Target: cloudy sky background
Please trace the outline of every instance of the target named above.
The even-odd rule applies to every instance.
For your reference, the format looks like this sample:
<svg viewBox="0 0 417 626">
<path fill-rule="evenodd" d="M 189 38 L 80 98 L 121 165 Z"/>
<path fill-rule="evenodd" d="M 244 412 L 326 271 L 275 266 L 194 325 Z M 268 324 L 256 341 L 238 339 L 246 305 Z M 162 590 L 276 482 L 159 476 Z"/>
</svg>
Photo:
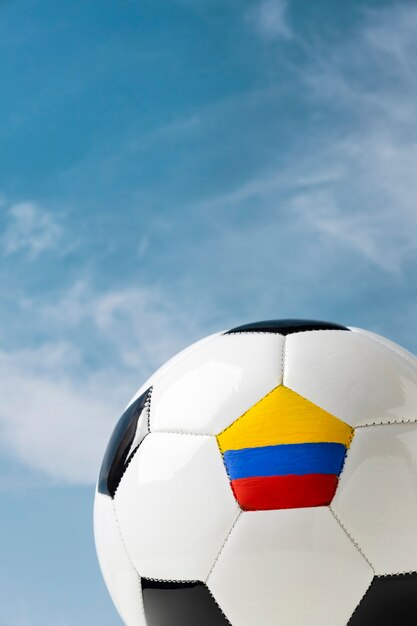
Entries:
<svg viewBox="0 0 417 626">
<path fill-rule="evenodd" d="M 115 421 L 144 378 L 176 351 L 210 332 L 248 321 L 278 317 L 320 318 L 368 328 L 417 351 L 417 6 L 412 2 L 357 0 L 342 3 L 331 0 L 74 0 L 70 2 L 6 0 L 0 1 L 0 495 L 2 500 L 0 587 L 2 595 L 0 626 L 120 626 L 105 589 L 95 559 L 91 527 L 93 487 L 104 446 Z"/>
</svg>

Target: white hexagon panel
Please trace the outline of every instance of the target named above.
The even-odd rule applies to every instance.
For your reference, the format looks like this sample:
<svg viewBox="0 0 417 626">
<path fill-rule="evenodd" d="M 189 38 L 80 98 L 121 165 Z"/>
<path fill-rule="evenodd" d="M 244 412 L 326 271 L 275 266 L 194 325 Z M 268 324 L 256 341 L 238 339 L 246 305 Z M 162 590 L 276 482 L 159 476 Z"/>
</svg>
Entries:
<svg viewBox="0 0 417 626">
<path fill-rule="evenodd" d="M 138 572 L 143 577 L 170 580 L 205 580 L 214 560 L 238 513 L 238 506 L 229 487 L 227 478 L 217 445 L 214 437 L 164 433 L 151 433 L 143 441 L 139 454 L 135 455 L 125 473 L 114 498 L 117 517 L 126 548 Z"/>
<path fill-rule="evenodd" d="M 232 624 L 247 626 L 307 625 L 311 626 L 342 625 L 347 623 L 355 607 L 364 595 L 373 578 L 373 570 L 344 532 L 327 507 L 312 507 L 300 509 L 250 512 L 242 513 L 233 530 L 207 581 L 210 589 Z"/>
<path fill-rule="evenodd" d="M 406 358 L 403 352 L 395 350 L 369 335 L 355 331 L 347 332 L 329 331 L 325 333 L 317 331 L 306 333 L 297 333 L 287 337 L 285 348 L 285 361 L 284 384 L 304 397 L 317 404 L 353 427 L 375 423 L 392 423 L 416 419 L 417 393 L 417 374 L 416 359 Z"/>
<path fill-rule="evenodd" d="M 153 386 L 151 426 L 151 431 L 167 431 L 214 435 L 227 426 L 252 405 L 282 382 L 282 350 L 284 338 L 278 335 L 264 334 L 225 334 L 212 337 L 210 341 L 198 345 L 195 350 L 189 350 L 158 378 L 158 383 Z"/>
<path fill-rule="evenodd" d="M 353 538 L 372 565 L 377 575 L 390 575 L 415 571 L 417 567 L 417 424 L 394 424 L 356 428 L 354 441 L 348 454 L 337 492 L 331 506 L 340 521 Z"/>
<path fill-rule="evenodd" d="M 140 578 L 123 543 L 117 523 L 113 501 L 105 495 L 98 493 L 95 500 L 94 515 L 95 538 L 96 548 L 103 576 L 118 611 L 125 623 L 131 626 L 146 626 L 146 621 L 143 609 Z"/>
</svg>

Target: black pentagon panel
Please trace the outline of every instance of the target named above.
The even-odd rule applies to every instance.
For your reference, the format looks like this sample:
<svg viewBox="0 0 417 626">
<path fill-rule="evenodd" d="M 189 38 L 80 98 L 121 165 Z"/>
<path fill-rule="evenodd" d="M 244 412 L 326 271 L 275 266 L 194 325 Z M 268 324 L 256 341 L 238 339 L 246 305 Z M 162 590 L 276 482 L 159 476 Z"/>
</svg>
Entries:
<svg viewBox="0 0 417 626">
<path fill-rule="evenodd" d="M 167 582 L 141 578 L 144 608 L 147 626 L 230 626 L 230 623 L 222 612 L 205 584 L 199 581 L 187 582 Z"/>
<path fill-rule="evenodd" d="M 315 320 L 291 319 L 281 319 L 279 320 L 270 320 L 251 323 L 234 328 L 226 332 L 225 334 L 241 333 L 246 332 L 260 332 L 277 333 L 282 335 L 286 335 L 299 332 L 317 330 L 350 330 L 346 327 L 335 323 Z"/>
<path fill-rule="evenodd" d="M 374 578 L 368 590 L 358 606 L 347 626 L 415 626 L 417 622 L 417 573 L 386 576 L 378 576 Z"/>
<path fill-rule="evenodd" d="M 100 471 L 97 489 L 102 494 L 114 497 L 116 491 L 127 465 L 129 451 L 134 440 L 140 418 L 146 420 L 145 435 L 148 431 L 147 420 L 147 406 L 150 400 L 151 388 L 146 391 L 134 402 L 128 407 L 119 420 L 113 432 L 106 450 Z M 138 446 L 141 442 L 142 441 L 138 441 Z"/>
</svg>

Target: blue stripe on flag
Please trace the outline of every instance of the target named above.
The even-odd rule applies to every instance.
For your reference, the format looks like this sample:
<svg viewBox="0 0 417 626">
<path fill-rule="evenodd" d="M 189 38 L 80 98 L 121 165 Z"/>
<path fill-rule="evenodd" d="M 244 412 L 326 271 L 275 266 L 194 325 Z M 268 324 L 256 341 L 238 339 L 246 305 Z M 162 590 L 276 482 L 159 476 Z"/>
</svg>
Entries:
<svg viewBox="0 0 417 626">
<path fill-rule="evenodd" d="M 341 471 L 346 452 L 346 448 L 342 443 L 321 443 L 281 444 L 278 445 L 227 451 L 223 455 L 228 474 L 231 480 L 260 476 L 275 476 L 316 474 L 334 474 L 338 475 Z"/>
</svg>

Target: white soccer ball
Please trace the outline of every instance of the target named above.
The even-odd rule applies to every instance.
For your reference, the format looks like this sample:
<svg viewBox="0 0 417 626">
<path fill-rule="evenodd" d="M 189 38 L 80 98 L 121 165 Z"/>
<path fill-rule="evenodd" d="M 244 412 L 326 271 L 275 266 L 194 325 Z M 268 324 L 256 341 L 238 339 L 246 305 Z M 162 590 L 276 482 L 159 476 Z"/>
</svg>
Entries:
<svg viewBox="0 0 417 626">
<path fill-rule="evenodd" d="M 279 320 L 252 324 L 212 335 L 184 350 L 159 369 L 137 392 L 117 425 L 106 452 L 98 482 L 95 503 L 95 540 L 100 563 L 109 592 L 126 626 L 403 626 L 417 623 L 417 358 L 399 346 L 373 333 L 329 323 L 300 320 Z"/>
</svg>

